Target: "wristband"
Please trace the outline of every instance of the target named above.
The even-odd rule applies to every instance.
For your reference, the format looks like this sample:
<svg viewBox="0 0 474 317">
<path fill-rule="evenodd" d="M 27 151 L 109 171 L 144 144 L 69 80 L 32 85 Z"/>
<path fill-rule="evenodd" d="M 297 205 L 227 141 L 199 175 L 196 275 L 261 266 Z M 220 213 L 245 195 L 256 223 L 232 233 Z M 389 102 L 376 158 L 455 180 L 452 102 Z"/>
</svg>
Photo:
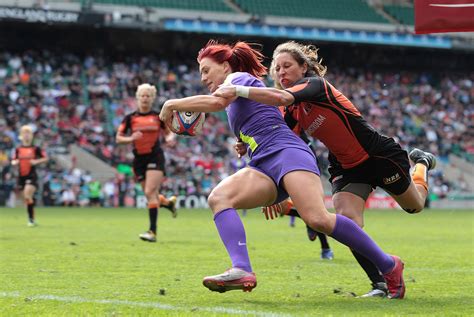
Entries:
<svg viewBox="0 0 474 317">
<path fill-rule="evenodd" d="M 246 98 L 250 97 L 249 96 L 250 87 L 245 86 L 241 86 L 237 85 L 236 88 L 236 96 Z"/>
</svg>

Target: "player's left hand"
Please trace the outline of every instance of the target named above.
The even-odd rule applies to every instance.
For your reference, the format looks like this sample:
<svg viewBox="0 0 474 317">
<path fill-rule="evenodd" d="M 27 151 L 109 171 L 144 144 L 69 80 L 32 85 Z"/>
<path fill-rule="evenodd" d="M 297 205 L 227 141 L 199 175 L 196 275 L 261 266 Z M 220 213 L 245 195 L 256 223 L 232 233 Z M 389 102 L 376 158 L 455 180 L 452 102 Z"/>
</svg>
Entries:
<svg viewBox="0 0 474 317">
<path fill-rule="evenodd" d="M 171 122 L 172 122 L 172 118 L 173 112 L 171 105 L 172 100 L 167 100 L 163 105 L 159 116 L 161 121 L 163 121 L 171 131 L 176 132 L 173 128 Z"/>
<path fill-rule="evenodd" d="M 227 98 L 231 98 L 236 97 L 236 87 L 233 85 L 221 84 L 219 87 L 213 94 L 213 96 Z"/>
<path fill-rule="evenodd" d="M 169 147 L 174 147 L 176 144 L 176 134 L 169 132 L 165 134 L 165 139 L 166 145 L 171 146 Z"/>
<path fill-rule="evenodd" d="M 278 203 L 270 206 L 262 207 L 262 214 L 263 212 L 267 220 L 271 219 L 272 220 L 276 218 L 278 218 L 279 215 L 282 214 L 282 207 L 280 203 Z"/>
</svg>

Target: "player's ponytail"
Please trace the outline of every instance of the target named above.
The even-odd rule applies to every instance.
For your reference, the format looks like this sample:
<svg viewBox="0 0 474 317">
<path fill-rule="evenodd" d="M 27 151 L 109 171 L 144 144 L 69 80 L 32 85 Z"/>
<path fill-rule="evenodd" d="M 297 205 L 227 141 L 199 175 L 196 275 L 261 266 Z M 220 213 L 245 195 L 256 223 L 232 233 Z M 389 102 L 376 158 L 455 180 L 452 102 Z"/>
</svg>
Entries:
<svg viewBox="0 0 474 317">
<path fill-rule="evenodd" d="M 305 56 L 306 57 L 309 69 L 315 72 L 315 74 L 323 78 L 327 71 L 327 67 L 322 65 L 322 58 L 319 58 L 318 54 L 318 50 L 319 50 L 316 46 L 312 45 L 305 45 L 307 46 L 302 46 L 302 51 Z"/>
<path fill-rule="evenodd" d="M 267 73 L 267 68 L 262 63 L 264 56 L 261 52 L 253 48 L 247 42 L 238 42 L 231 46 L 227 44 L 221 44 L 214 40 L 210 40 L 203 49 L 200 50 L 197 59 L 199 63 L 203 58 L 210 58 L 218 63 L 228 62 L 233 72 L 247 72 L 256 77 L 259 78 Z"/>
<path fill-rule="evenodd" d="M 264 56 L 261 52 L 256 49 L 251 47 L 248 43 L 244 42 L 237 42 L 232 48 L 232 55 L 228 61 L 234 71 L 247 72 L 258 78 L 260 78 L 267 74 L 267 69 L 262 63 Z"/>
</svg>

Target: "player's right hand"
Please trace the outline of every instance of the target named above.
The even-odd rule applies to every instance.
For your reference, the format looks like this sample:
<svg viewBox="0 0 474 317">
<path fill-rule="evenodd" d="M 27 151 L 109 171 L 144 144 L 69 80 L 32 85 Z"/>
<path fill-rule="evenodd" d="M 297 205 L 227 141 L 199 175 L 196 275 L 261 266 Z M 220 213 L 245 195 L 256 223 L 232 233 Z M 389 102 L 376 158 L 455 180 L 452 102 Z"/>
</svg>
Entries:
<svg viewBox="0 0 474 317">
<path fill-rule="evenodd" d="M 137 132 L 133 132 L 131 136 L 132 138 L 132 140 L 137 140 L 143 137 L 143 133 L 140 131 L 135 131 Z"/>
<path fill-rule="evenodd" d="M 218 86 L 218 88 L 213 94 L 213 96 L 227 98 L 232 98 L 236 97 L 236 88 L 234 85 L 222 84 Z"/>
<path fill-rule="evenodd" d="M 262 214 L 263 212 L 267 220 L 271 219 L 272 220 L 276 218 L 278 218 L 278 216 L 282 214 L 283 209 L 281 203 L 278 203 L 270 206 L 262 207 Z"/>
<path fill-rule="evenodd" d="M 19 164 L 19 160 L 17 159 L 15 159 L 11 161 L 11 165 L 14 166 L 18 165 Z"/>
<path fill-rule="evenodd" d="M 245 143 L 238 139 L 234 146 L 234 148 L 236 151 L 239 158 L 240 158 L 246 154 L 247 152 L 247 148 L 245 144 Z"/>
</svg>

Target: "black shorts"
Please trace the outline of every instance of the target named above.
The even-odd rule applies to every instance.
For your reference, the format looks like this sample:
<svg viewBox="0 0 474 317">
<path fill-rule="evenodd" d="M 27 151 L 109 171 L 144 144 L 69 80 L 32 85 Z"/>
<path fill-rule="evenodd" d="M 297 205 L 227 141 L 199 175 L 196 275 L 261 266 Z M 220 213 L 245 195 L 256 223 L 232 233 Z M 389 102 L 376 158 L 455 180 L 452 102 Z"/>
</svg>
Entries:
<svg viewBox="0 0 474 317">
<path fill-rule="evenodd" d="M 31 174 L 24 176 L 20 176 L 18 180 L 18 188 L 21 190 L 23 190 L 26 184 L 27 185 L 32 185 L 38 188 L 37 179 L 37 175 L 35 174 Z"/>
<path fill-rule="evenodd" d="M 376 154 L 370 156 L 366 161 L 355 167 L 348 169 L 344 169 L 338 165 L 333 165 L 329 167 L 330 179 L 332 186 L 332 191 L 333 195 L 338 192 L 344 191 L 348 184 L 365 184 L 370 185 L 374 190 L 377 186 L 382 188 L 390 194 L 397 195 L 403 194 L 408 188 L 411 182 L 409 158 L 407 152 L 402 149 L 399 144 L 395 142 L 392 138 L 387 138 Z"/>
<path fill-rule="evenodd" d="M 146 179 L 146 170 L 157 170 L 165 172 L 165 158 L 162 149 L 159 149 L 154 153 L 146 155 L 139 155 L 135 156 L 133 163 L 133 169 L 135 176 L 136 180 L 140 182 Z"/>
</svg>

